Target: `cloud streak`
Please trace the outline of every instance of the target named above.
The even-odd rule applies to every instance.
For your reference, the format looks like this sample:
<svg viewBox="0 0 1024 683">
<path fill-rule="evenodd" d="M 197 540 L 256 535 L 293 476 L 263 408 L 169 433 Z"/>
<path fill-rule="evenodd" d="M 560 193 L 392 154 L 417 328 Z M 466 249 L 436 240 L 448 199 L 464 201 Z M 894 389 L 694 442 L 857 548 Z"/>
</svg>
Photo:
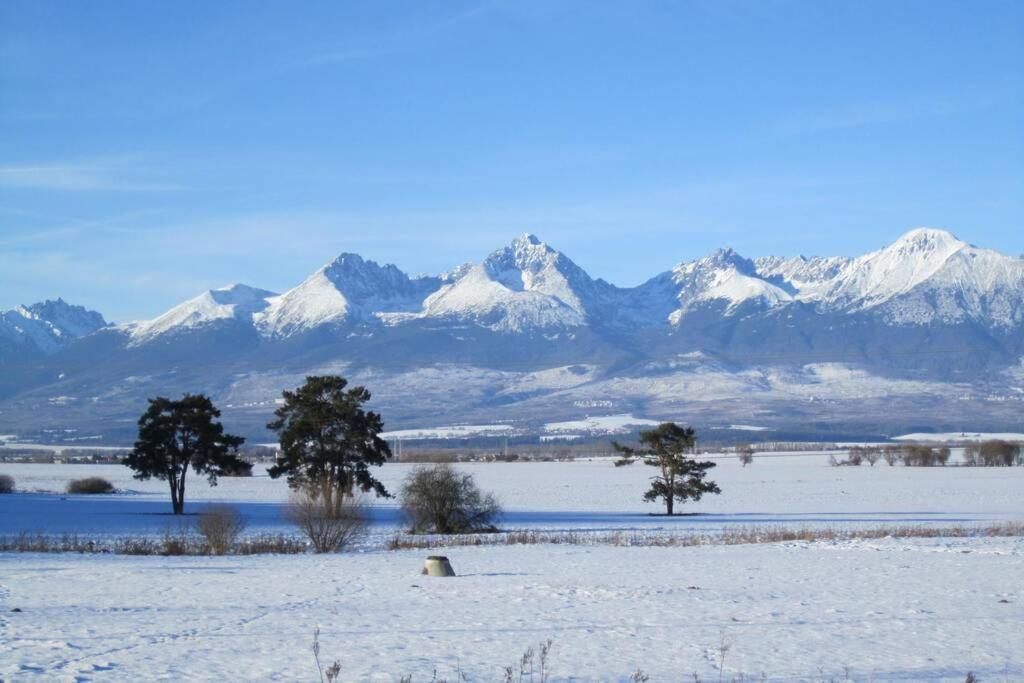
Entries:
<svg viewBox="0 0 1024 683">
<path fill-rule="evenodd" d="M 78 192 L 170 192 L 185 189 L 181 185 L 144 179 L 141 170 L 119 162 L 60 161 L 55 162 L 0 166 L 0 187 L 31 190 Z"/>
</svg>

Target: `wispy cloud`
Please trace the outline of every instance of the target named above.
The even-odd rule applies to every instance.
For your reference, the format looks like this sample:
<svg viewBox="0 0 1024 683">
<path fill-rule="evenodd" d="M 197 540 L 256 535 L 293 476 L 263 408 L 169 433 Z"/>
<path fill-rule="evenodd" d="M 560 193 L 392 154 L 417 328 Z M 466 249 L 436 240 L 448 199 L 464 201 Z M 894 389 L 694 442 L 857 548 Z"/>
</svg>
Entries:
<svg viewBox="0 0 1024 683">
<path fill-rule="evenodd" d="M 145 171 L 132 164 L 116 161 L 59 161 L 51 162 L 0 166 L 0 186 L 12 188 L 59 191 L 84 192 L 93 191 L 116 192 L 165 192 L 185 189 L 180 185 L 147 179 Z"/>
</svg>

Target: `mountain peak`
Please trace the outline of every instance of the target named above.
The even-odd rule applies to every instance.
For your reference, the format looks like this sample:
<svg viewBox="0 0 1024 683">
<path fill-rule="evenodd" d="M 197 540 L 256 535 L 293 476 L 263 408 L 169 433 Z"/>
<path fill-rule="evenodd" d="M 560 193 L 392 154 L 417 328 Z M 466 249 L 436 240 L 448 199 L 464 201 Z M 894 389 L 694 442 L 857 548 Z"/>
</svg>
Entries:
<svg viewBox="0 0 1024 683">
<path fill-rule="evenodd" d="M 6 338 L 20 344 L 25 343 L 45 353 L 53 352 L 72 341 L 107 326 L 103 316 L 82 306 L 69 304 L 59 297 L 55 300 L 47 300 L 27 306 L 19 306 L 9 311 L 0 311 L 0 343 Z"/>
<path fill-rule="evenodd" d="M 524 232 L 515 238 L 512 243 L 513 246 L 526 246 L 530 245 L 537 246 L 545 244 L 534 234 L 529 232 Z"/>
<path fill-rule="evenodd" d="M 753 262 L 739 254 L 731 247 L 724 247 L 716 250 L 710 254 L 698 260 L 697 265 L 702 268 L 724 268 L 731 267 L 746 273 L 753 272 L 754 268 Z"/>
<path fill-rule="evenodd" d="M 74 337 L 80 337 L 107 325 L 101 313 L 89 310 L 82 306 L 69 304 L 59 297 L 55 300 L 47 300 L 24 307 L 18 307 L 28 317 L 45 322 L 52 326 L 57 334 Z"/>
<path fill-rule="evenodd" d="M 960 240 L 951 232 L 947 230 L 923 227 L 919 227 L 911 230 L 900 236 L 889 248 L 897 248 L 921 251 L 946 251 L 951 252 L 968 245 Z"/>
<path fill-rule="evenodd" d="M 333 266 L 346 266 L 350 267 L 363 265 L 368 262 L 363 257 L 356 253 L 350 252 L 342 252 L 324 267 L 329 268 Z"/>
</svg>

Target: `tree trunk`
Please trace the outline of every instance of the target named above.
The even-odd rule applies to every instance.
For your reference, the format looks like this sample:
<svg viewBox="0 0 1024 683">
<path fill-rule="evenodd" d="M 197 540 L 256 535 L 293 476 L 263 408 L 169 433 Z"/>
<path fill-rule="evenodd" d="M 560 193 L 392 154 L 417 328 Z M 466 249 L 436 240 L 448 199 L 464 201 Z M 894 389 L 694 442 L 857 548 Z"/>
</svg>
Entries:
<svg viewBox="0 0 1024 683">
<path fill-rule="evenodd" d="M 182 506 L 179 500 L 177 482 L 172 478 L 168 480 L 171 494 L 172 504 L 172 510 L 174 515 L 182 514 Z"/>
<path fill-rule="evenodd" d="M 185 480 L 188 466 L 187 463 L 183 469 L 178 483 L 179 487 L 178 500 L 178 508 L 175 514 L 183 514 L 184 507 L 185 487 Z"/>
<path fill-rule="evenodd" d="M 667 486 L 666 497 L 667 516 L 672 516 L 674 512 L 674 507 L 675 489 L 674 482 L 675 478 L 674 473 L 665 477 Z"/>
<path fill-rule="evenodd" d="M 184 473 L 179 477 L 170 476 L 169 480 L 172 502 L 172 510 L 174 515 L 179 515 L 183 514 L 184 504 Z"/>
</svg>

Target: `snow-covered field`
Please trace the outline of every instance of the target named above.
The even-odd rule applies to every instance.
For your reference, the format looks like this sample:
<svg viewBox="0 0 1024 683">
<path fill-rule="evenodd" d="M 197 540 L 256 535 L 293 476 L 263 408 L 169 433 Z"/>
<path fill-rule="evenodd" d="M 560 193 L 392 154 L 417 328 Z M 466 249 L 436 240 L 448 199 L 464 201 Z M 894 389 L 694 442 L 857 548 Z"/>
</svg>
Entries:
<svg viewBox="0 0 1024 683">
<path fill-rule="evenodd" d="M 182 558 L 19 554 L 0 554 L 0 680 L 318 680 L 309 650 L 313 627 L 320 626 L 324 658 L 342 663 L 342 680 L 394 680 L 411 673 L 415 681 L 456 680 L 460 669 L 470 681 L 494 681 L 528 647 L 551 638 L 553 680 L 625 680 L 639 667 L 655 681 L 718 680 L 723 642 L 726 647 L 722 681 L 746 675 L 784 681 L 841 679 L 848 671 L 852 680 L 962 680 L 970 669 L 983 681 L 1024 681 L 1024 540 L 1017 538 L 913 539 L 666 548 L 537 545 L 445 549 L 460 576 L 432 580 L 417 574 L 428 551 L 386 551 L 380 544 L 400 527 L 394 501 L 376 505 L 370 535 L 359 551 L 340 555 Z M 609 462 L 466 464 L 481 486 L 496 493 L 507 509 L 503 527 L 570 530 L 631 529 L 646 533 L 694 529 L 711 532 L 741 524 L 850 526 L 894 523 L 944 526 L 1024 519 L 1024 468 L 828 467 L 826 453 L 760 456 L 751 467 L 741 468 L 734 457 L 723 458 L 713 475 L 724 491 L 687 508 L 702 515 L 669 519 L 647 515 L 660 509 L 640 501 L 648 468 L 616 468 Z M 69 478 L 99 474 L 131 493 L 87 498 L 30 492 L 0 497 L 0 535 L 24 530 L 92 534 L 159 532 L 171 521 L 163 482 L 136 482 L 123 467 L 94 465 L 2 465 L 22 490 L 59 492 Z M 285 530 L 279 511 L 288 494 L 284 482 L 259 476 L 224 480 L 215 489 L 193 478 L 188 494 L 193 512 L 210 500 L 240 504 L 253 530 Z M 392 463 L 379 471 L 393 491 L 410 466 Z"/>
<path fill-rule="evenodd" d="M 652 470 L 641 465 L 617 469 L 610 460 L 537 463 L 466 463 L 458 466 L 473 475 L 483 489 L 494 492 L 506 510 L 503 527 L 562 530 L 632 529 L 653 532 L 694 528 L 709 532 L 737 524 L 835 525 L 897 523 L 971 524 L 1003 519 L 1024 519 L 1024 468 L 910 468 L 885 466 L 829 467 L 826 453 L 760 454 L 751 467 L 742 468 L 734 456 L 713 457 L 719 466 L 711 473 L 724 492 L 684 507 L 684 511 L 704 514 L 670 519 L 649 515 L 663 508 L 640 500 Z M 0 534 L 35 532 L 107 535 L 144 532 L 158 534 L 178 522 L 170 514 L 169 495 L 164 481 L 136 481 L 126 467 L 106 465 L 7 464 L 0 471 L 15 477 L 19 491 L 61 493 L 69 479 L 95 475 L 107 478 L 124 494 L 87 496 L 20 494 L 0 497 Z M 269 479 L 261 466 L 252 478 L 222 478 L 218 486 L 210 488 L 205 480 L 190 474 L 185 511 L 197 512 L 208 502 L 229 502 L 240 506 L 253 532 L 289 530 L 280 513 L 289 493 L 285 481 Z M 371 540 L 389 537 L 402 525 L 396 500 L 379 500 L 372 507 Z M 393 493 L 414 464 L 388 464 L 377 473 Z"/>
<path fill-rule="evenodd" d="M 460 576 L 450 580 L 419 576 L 424 553 L 411 551 L 319 556 L 192 558 L 21 555 L 0 557 L 0 678 L 82 681 L 119 680 L 316 681 L 317 675 L 309 649 L 313 627 L 320 626 L 324 658 L 342 663 L 342 681 L 392 681 L 411 673 L 415 681 L 456 680 L 460 670 L 472 681 L 497 681 L 527 647 L 551 638 L 553 680 L 624 680 L 639 667 L 655 681 L 681 681 L 693 673 L 715 682 L 725 643 L 724 681 L 742 673 L 784 681 L 841 679 L 848 672 L 853 680 L 962 680 L 970 669 L 984 681 L 1024 681 L 1024 597 L 1019 579 L 1024 573 L 1024 543 L 1019 539 L 962 540 L 958 539 L 686 548 L 647 548 L 538 546 L 452 549 L 446 552 Z"/>
</svg>

